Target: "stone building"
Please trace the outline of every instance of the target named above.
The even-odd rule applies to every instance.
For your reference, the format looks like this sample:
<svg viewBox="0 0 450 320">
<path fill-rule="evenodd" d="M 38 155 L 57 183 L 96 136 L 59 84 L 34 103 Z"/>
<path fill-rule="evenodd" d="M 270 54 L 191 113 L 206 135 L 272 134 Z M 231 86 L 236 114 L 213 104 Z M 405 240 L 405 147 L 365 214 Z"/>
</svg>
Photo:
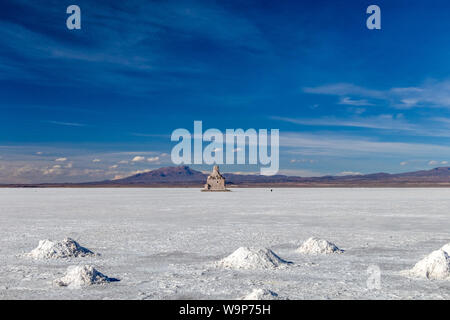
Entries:
<svg viewBox="0 0 450 320">
<path fill-rule="evenodd" d="M 225 186 L 225 178 L 221 175 L 219 171 L 219 168 L 216 164 L 213 169 L 212 173 L 208 176 L 207 181 L 202 191 L 229 191 Z"/>
</svg>

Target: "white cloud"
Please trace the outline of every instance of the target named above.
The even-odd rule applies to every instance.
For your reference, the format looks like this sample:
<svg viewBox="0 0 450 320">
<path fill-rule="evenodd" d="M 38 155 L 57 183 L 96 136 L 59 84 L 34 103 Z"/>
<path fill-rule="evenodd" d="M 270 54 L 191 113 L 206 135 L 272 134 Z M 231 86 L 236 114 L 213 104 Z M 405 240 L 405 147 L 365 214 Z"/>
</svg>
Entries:
<svg viewBox="0 0 450 320">
<path fill-rule="evenodd" d="M 67 158 L 63 157 L 55 159 L 56 162 L 63 162 L 67 161 Z"/>
<path fill-rule="evenodd" d="M 399 165 L 404 166 L 408 164 L 408 162 L 407 161 L 403 161 L 399 163 L 401 164 Z"/>
<path fill-rule="evenodd" d="M 146 170 L 138 170 L 123 174 L 115 175 L 113 179 L 111 180 L 117 180 L 131 176 L 138 174 L 145 173 L 153 171 L 149 169 Z"/>
<path fill-rule="evenodd" d="M 141 156 L 135 156 L 132 160 L 132 162 L 140 162 L 145 161 L 145 157 Z"/>
<path fill-rule="evenodd" d="M 432 160 L 428 162 L 428 165 L 432 166 L 441 165 L 447 165 L 448 163 L 448 161 L 440 161 Z"/>
<path fill-rule="evenodd" d="M 60 165 L 56 165 L 50 168 L 47 168 L 42 170 L 42 174 L 45 176 L 46 175 L 61 175 L 63 172 Z"/>
<path fill-rule="evenodd" d="M 366 99 L 360 99 L 358 100 L 352 99 L 349 97 L 342 97 L 340 101 L 339 100 L 339 104 L 345 105 L 360 106 L 372 106 L 373 104 L 368 102 Z"/>
<path fill-rule="evenodd" d="M 419 101 L 416 99 L 402 99 L 400 100 L 402 104 L 406 107 L 412 107 L 416 105 Z"/>
<path fill-rule="evenodd" d="M 93 159 L 92 162 L 97 163 L 102 161 L 99 159 Z"/>
<path fill-rule="evenodd" d="M 150 162 L 157 162 L 161 159 L 157 156 L 155 157 L 151 157 L 147 158 L 147 161 Z"/>
<path fill-rule="evenodd" d="M 337 176 L 349 176 L 362 175 L 362 173 L 360 172 L 347 171 L 344 171 L 339 173 L 338 172 Z"/>
<path fill-rule="evenodd" d="M 27 164 L 27 165 L 16 168 L 13 168 L 13 176 L 18 177 L 24 175 L 32 174 L 36 172 L 36 169 L 30 165 Z"/>
</svg>

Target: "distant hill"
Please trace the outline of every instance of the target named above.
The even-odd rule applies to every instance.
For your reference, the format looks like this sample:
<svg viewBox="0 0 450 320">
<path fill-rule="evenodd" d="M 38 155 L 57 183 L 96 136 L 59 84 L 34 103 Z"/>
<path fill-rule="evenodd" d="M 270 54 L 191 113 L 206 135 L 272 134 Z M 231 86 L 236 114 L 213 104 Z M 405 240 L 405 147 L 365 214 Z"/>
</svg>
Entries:
<svg viewBox="0 0 450 320">
<path fill-rule="evenodd" d="M 395 174 L 383 173 L 378 173 L 363 175 L 337 176 L 309 177 L 303 177 L 280 175 L 271 176 L 253 175 L 247 175 L 228 173 L 223 173 L 228 187 L 450 187 L 450 167 L 440 167 L 435 169 Z M 116 180 L 71 184 L 72 183 L 52 184 L 12 185 L 4 185 L 1 187 L 191 187 L 202 188 L 207 179 L 208 174 L 192 169 L 187 166 L 178 166 L 176 167 L 166 167 Z"/>
<path fill-rule="evenodd" d="M 153 170 L 149 172 L 142 173 L 121 179 L 111 181 L 111 183 L 118 184 L 154 184 L 167 183 L 172 184 L 199 183 L 204 184 L 208 175 L 198 171 L 192 169 L 187 166 L 178 166 L 176 167 L 165 167 Z"/>
</svg>

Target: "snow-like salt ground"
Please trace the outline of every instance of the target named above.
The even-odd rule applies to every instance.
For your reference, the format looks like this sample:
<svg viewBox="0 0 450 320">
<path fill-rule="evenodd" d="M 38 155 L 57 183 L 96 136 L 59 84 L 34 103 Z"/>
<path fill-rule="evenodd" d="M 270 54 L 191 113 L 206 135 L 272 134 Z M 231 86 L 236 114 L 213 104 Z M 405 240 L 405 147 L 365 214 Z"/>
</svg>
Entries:
<svg viewBox="0 0 450 320">
<path fill-rule="evenodd" d="M 197 189 L 0 189 L 0 299 L 236 299 L 247 295 L 255 289 L 266 288 L 288 299 L 450 299 L 450 281 L 408 278 L 402 275 L 400 271 L 412 268 L 419 260 L 450 241 L 450 189 L 357 189 L 275 189 L 271 192 L 267 189 L 236 189 L 228 193 L 204 193 Z M 295 263 L 285 268 L 240 270 L 218 268 L 215 263 L 240 247 L 267 247 L 284 259 Z M 43 260 L 30 259 L 22 255 L 35 248 L 41 239 L 72 238 L 101 256 Z M 103 285 L 93 285 L 80 289 L 54 286 L 53 281 L 64 276 L 67 267 L 73 265 L 92 265 L 109 276 L 121 280 Z M 328 255 L 306 255 L 295 252 L 304 241 L 313 236 L 329 240 L 345 250 L 344 254 Z M 367 267 L 377 265 L 381 270 L 381 290 L 367 289 Z"/>
</svg>

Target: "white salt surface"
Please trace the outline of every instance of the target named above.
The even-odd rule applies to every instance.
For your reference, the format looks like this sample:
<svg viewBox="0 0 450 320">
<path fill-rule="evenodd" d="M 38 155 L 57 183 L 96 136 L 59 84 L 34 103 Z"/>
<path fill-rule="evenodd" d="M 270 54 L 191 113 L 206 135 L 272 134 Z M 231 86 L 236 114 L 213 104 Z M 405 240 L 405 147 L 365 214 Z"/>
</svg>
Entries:
<svg viewBox="0 0 450 320">
<path fill-rule="evenodd" d="M 248 293 L 250 288 L 267 288 L 287 299 L 450 299 L 450 281 L 406 277 L 400 274 L 401 270 L 409 269 L 421 259 L 450 241 L 450 189 L 273 189 L 238 189 L 225 193 L 205 193 L 195 189 L 0 189 L 0 299 L 234 299 Z M 268 248 L 284 259 L 295 263 L 285 268 L 253 269 L 229 269 L 210 266 L 241 247 L 257 247 Z M 41 239 L 61 239 L 69 237 L 101 255 L 63 259 L 29 259 L 19 254 L 32 250 Z M 78 291 L 54 285 L 53 280 L 64 276 L 68 266 L 74 264 L 93 265 L 104 274 L 120 278 L 120 282 L 87 286 Z M 304 255 L 296 251 L 302 241 L 313 235 L 332 241 L 346 250 L 344 254 Z M 371 290 L 367 285 L 369 275 L 367 269 L 375 264 L 381 271 L 381 290 Z"/>
<path fill-rule="evenodd" d="M 256 248 L 240 247 L 230 255 L 223 259 L 218 262 L 217 266 L 225 268 L 236 269 L 271 269 L 279 267 L 284 267 L 291 263 L 286 261 L 281 258 L 271 250 L 266 248 Z"/>
<path fill-rule="evenodd" d="M 344 251 L 338 248 L 335 244 L 328 241 L 324 239 L 320 239 L 315 237 L 312 237 L 307 240 L 299 247 L 297 251 L 300 253 L 305 254 L 326 254 L 339 253 L 343 253 Z"/>
<path fill-rule="evenodd" d="M 267 289 L 254 289 L 252 292 L 245 296 L 239 299 L 242 300 L 277 300 L 279 299 L 278 294 L 274 292 Z"/>
</svg>

